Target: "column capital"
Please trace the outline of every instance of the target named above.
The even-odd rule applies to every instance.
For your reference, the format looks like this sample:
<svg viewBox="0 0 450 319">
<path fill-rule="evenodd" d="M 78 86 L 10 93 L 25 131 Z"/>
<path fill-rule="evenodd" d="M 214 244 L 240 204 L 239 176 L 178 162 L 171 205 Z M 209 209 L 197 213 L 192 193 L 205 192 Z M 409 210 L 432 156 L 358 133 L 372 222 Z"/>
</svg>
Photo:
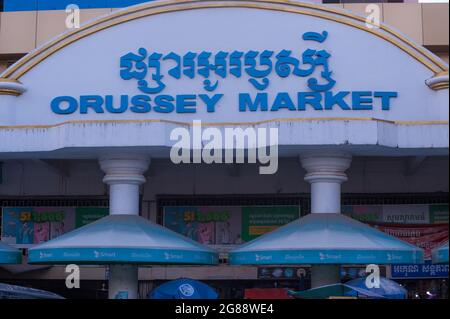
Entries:
<svg viewBox="0 0 450 319">
<path fill-rule="evenodd" d="M 137 155 L 127 155 L 110 155 L 104 156 L 99 159 L 100 167 L 105 173 L 103 180 L 103 182 L 109 185 L 118 184 L 132 184 L 139 185 L 145 183 L 146 180 L 143 174 L 147 170 L 150 163 L 150 158 L 145 156 Z"/>
<path fill-rule="evenodd" d="M 342 183 L 348 180 L 345 172 L 350 166 L 352 158 L 350 154 L 335 152 L 312 152 L 300 156 L 301 163 L 307 172 L 304 179 L 310 183 L 321 182 Z"/>
</svg>

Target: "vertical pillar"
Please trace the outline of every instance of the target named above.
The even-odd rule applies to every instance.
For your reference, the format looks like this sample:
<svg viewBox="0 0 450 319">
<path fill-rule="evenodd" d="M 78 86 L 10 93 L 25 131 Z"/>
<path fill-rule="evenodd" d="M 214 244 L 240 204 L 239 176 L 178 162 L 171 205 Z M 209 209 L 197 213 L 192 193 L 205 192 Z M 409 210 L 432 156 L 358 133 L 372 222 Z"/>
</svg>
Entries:
<svg viewBox="0 0 450 319">
<path fill-rule="evenodd" d="M 145 178 L 143 174 L 148 168 L 150 161 L 147 157 L 132 155 L 116 155 L 100 158 L 100 167 L 105 173 L 103 180 L 109 187 L 110 191 L 109 198 L 109 207 L 111 215 L 139 215 L 139 186 L 145 182 Z M 138 296 L 138 269 L 137 265 L 110 265 L 109 292 L 109 299 L 136 299 Z"/>
<path fill-rule="evenodd" d="M 348 180 L 345 172 L 351 164 L 351 156 L 346 154 L 322 152 L 314 152 L 300 156 L 301 163 L 307 172 L 304 179 L 311 184 L 311 213 L 333 213 L 337 214 L 341 213 L 341 184 Z M 340 283 L 340 276 L 339 265 L 313 265 L 311 269 L 312 288 L 318 287 L 324 285 Z"/>
</svg>

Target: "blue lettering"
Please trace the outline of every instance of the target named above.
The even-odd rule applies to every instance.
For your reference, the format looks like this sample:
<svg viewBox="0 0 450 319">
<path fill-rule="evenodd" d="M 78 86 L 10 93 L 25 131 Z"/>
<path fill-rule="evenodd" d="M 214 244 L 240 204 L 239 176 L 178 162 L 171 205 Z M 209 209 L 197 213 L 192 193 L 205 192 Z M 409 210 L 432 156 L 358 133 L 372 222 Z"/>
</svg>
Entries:
<svg viewBox="0 0 450 319">
<path fill-rule="evenodd" d="M 325 95 L 325 110 L 332 110 L 334 105 L 338 105 L 341 109 L 346 110 L 351 110 L 350 106 L 346 103 L 344 99 L 350 92 L 346 91 L 341 91 L 333 95 L 333 93 L 331 92 L 326 92 Z"/>
<path fill-rule="evenodd" d="M 320 92 L 299 92 L 298 95 L 298 110 L 302 111 L 306 110 L 306 104 L 308 104 L 312 106 L 315 110 L 321 110 L 323 109 L 321 104 L 322 98 L 322 96 Z"/>
<path fill-rule="evenodd" d="M 271 108 L 271 111 L 277 111 L 281 108 L 286 108 L 292 111 L 295 111 L 296 109 L 288 93 L 284 92 L 280 92 L 282 93 L 278 93 L 273 104 Z"/>
<path fill-rule="evenodd" d="M 64 114 L 64 115 L 73 113 L 77 110 L 78 106 L 78 103 L 76 99 L 72 97 L 68 96 L 61 96 L 54 98 L 51 102 L 51 108 L 54 113 L 59 114 Z M 62 108 L 60 105 L 64 103 L 68 105 L 67 106 L 66 108 Z"/>
<path fill-rule="evenodd" d="M 163 113 L 170 113 L 174 111 L 174 104 L 172 103 L 174 100 L 173 96 L 167 95 L 159 95 L 155 97 L 155 107 L 152 109 L 156 112 Z"/>
<path fill-rule="evenodd" d="M 176 98 L 176 109 L 177 113 L 196 113 L 196 100 L 195 102 L 196 96 L 194 95 L 177 95 Z"/>
<path fill-rule="evenodd" d="M 210 112 L 215 112 L 215 107 L 219 100 L 222 98 L 223 94 L 216 94 L 211 97 L 205 94 L 200 94 L 199 96 L 202 101 L 204 102 L 207 108 L 207 112 L 212 113 Z"/>
<path fill-rule="evenodd" d="M 84 96 L 80 96 L 80 114 L 87 114 L 88 112 L 88 108 L 92 108 L 96 113 L 104 113 L 104 110 L 102 109 L 103 99 L 101 96 L 95 95 L 88 95 Z"/>
<path fill-rule="evenodd" d="M 131 111 L 137 113 L 146 113 L 150 111 L 151 109 L 150 102 L 151 98 L 147 95 L 137 95 L 132 97 L 131 102 L 132 106 L 130 108 Z"/>
<path fill-rule="evenodd" d="M 396 92 L 383 92 L 377 91 L 375 92 L 374 93 L 374 97 L 380 97 L 382 102 L 382 110 L 390 110 L 390 98 L 396 98 L 398 97 L 398 93 Z"/>
<path fill-rule="evenodd" d="M 352 93 L 352 109 L 355 110 L 372 110 L 373 108 L 372 102 L 373 102 L 372 96 L 372 92 L 368 91 L 355 91 L 353 92 Z"/>
<path fill-rule="evenodd" d="M 239 96 L 239 111 L 241 112 L 245 112 L 248 105 L 248 109 L 252 112 L 253 112 L 257 111 L 259 106 L 261 111 L 267 111 L 268 109 L 268 97 L 267 93 L 257 93 L 254 102 L 252 100 L 249 93 L 240 93 Z"/>
<path fill-rule="evenodd" d="M 106 95 L 105 98 L 105 107 L 108 112 L 113 113 L 123 113 L 127 110 L 128 106 L 128 95 L 121 95 L 120 100 L 120 106 L 117 108 L 114 107 L 113 102 L 113 96 L 111 95 Z"/>
</svg>

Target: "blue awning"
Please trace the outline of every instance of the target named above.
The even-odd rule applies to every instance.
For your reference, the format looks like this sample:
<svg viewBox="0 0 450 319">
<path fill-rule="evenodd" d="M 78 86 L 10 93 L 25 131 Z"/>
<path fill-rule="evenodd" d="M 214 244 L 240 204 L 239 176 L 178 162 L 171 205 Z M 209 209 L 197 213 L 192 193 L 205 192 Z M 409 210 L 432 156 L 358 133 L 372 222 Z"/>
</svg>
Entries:
<svg viewBox="0 0 450 319">
<path fill-rule="evenodd" d="M 308 215 L 282 227 L 242 245 L 230 253 L 230 264 L 262 264 L 267 265 L 276 264 L 384 264 L 423 263 L 423 250 L 417 247 L 360 222 L 341 214 L 326 214 L 319 213 Z"/>
<path fill-rule="evenodd" d="M 30 249 L 29 254 L 29 263 L 36 264 L 63 264 L 74 263 L 97 264 L 218 264 L 218 255 L 215 251 L 181 235 L 141 217 L 132 215 L 110 215 L 66 234 Z"/>
<path fill-rule="evenodd" d="M 432 252 L 432 259 L 433 263 L 449 263 L 449 244 L 448 242 L 443 245 L 434 249 Z"/>
<path fill-rule="evenodd" d="M 6 244 L 0 242 L 0 264 L 20 264 L 22 259 L 22 255 L 20 250 L 14 248 Z"/>
</svg>

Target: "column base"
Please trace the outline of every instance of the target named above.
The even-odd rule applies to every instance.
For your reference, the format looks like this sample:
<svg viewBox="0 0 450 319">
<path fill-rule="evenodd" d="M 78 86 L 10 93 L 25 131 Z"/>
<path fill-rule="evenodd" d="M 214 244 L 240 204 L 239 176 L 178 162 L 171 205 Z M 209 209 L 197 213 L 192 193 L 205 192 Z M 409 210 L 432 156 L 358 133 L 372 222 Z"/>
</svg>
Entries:
<svg viewBox="0 0 450 319">
<path fill-rule="evenodd" d="M 332 264 L 330 265 L 313 265 L 311 268 L 311 288 L 315 288 L 326 285 L 330 285 L 340 283 L 340 266 Z"/>
<path fill-rule="evenodd" d="M 109 290 L 108 294 L 110 299 L 138 299 L 138 266 L 134 265 L 111 265 L 109 268 Z"/>
</svg>

